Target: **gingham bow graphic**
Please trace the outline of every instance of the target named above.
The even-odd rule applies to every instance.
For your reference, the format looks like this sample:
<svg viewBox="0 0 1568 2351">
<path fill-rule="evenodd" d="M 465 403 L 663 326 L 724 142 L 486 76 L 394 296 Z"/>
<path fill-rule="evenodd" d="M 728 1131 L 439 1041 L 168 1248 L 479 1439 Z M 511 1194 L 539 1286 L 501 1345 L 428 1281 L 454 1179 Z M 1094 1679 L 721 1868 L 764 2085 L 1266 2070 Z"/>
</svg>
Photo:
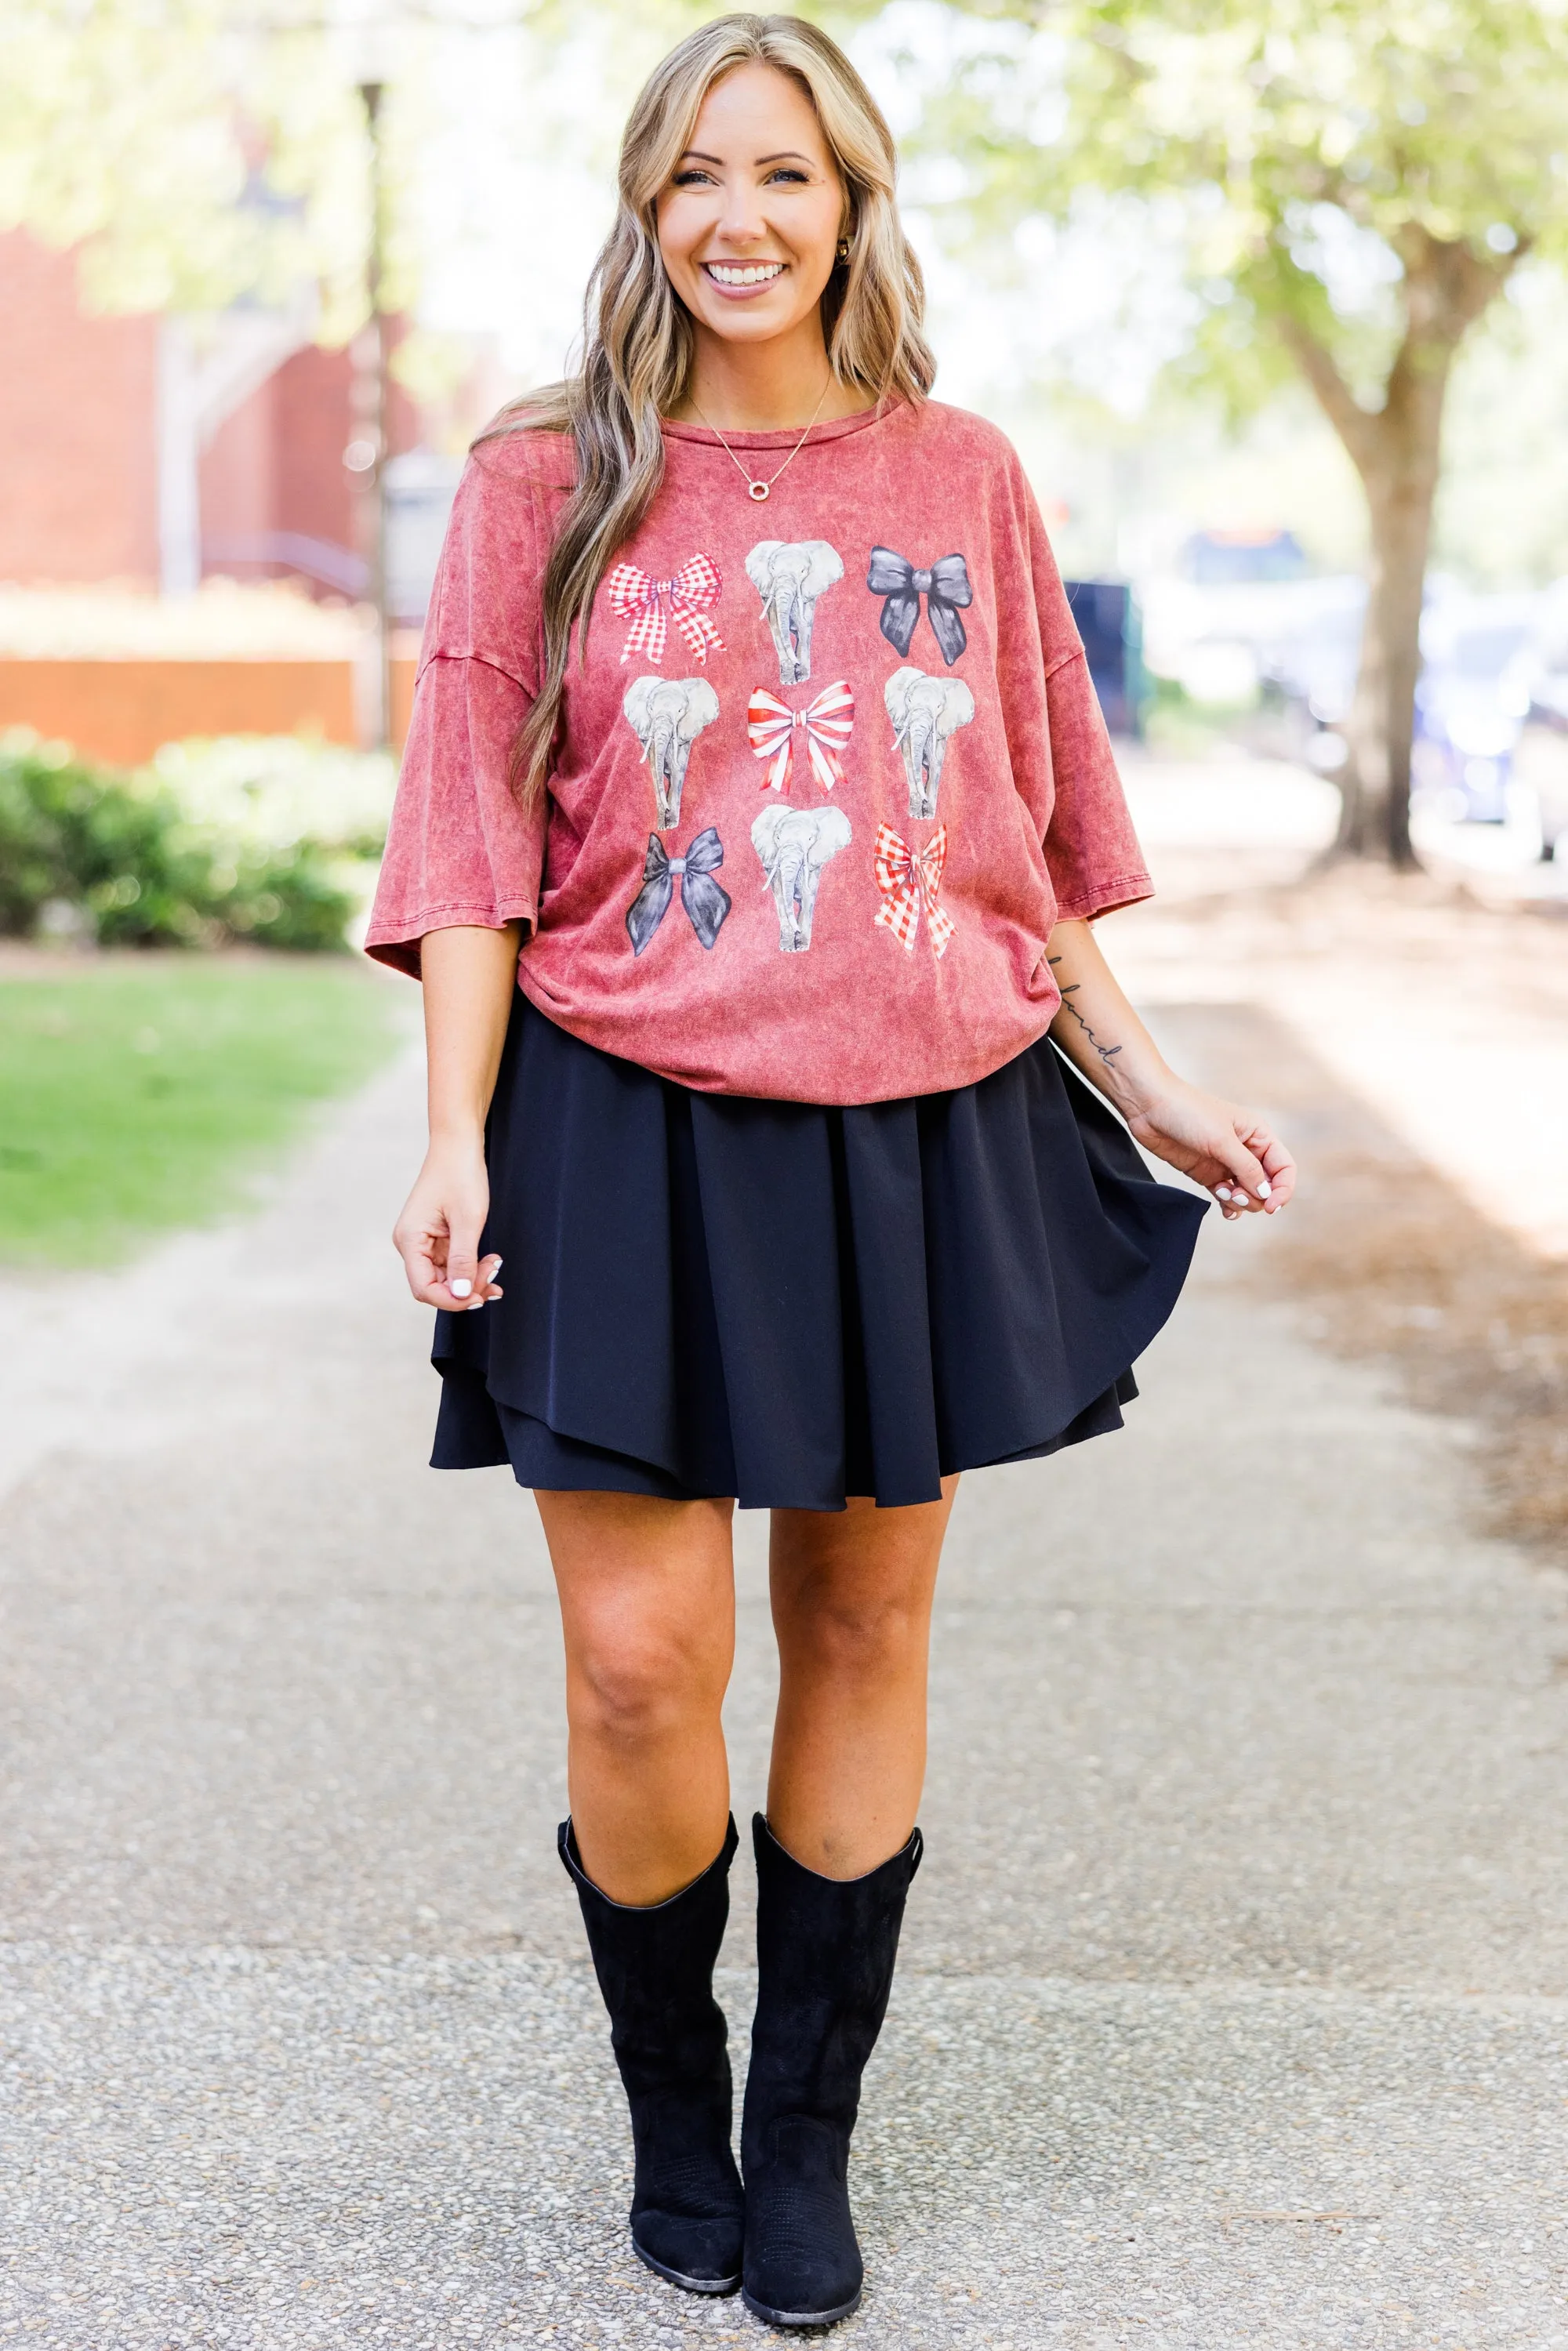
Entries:
<svg viewBox="0 0 1568 2351">
<path fill-rule="evenodd" d="M 620 617 L 634 616 L 621 658 L 622 664 L 637 655 L 657 665 L 664 653 L 668 617 L 672 615 L 697 665 L 705 664 L 710 650 L 724 651 L 724 641 L 706 612 L 722 592 L 722 573 L 709 556 L 698 553 L 668 580 L 655 580 L 635 565 L 622 561 L 611 570 L 606 584 L 611 609 Z"/>
<path fill-rule="evenodd" d="M 948 846 L 946 825 L 939 825 L 923 850 L 916 854 L 896 831 L 883 821 L 879 826 L 874 847 L 874 872 L 883 899 L 873 921 L 891 929 L 906 952 L 914 952 L 921 908 L 924 904 L 932 951 L 940 959 L 957 927 L 937 900 Z"/>
<path fill-rule="evenodd" d="M 840 680 L 827 686 L 805 709 L 793 712 L 766 689 L 754 688 L 748 706 L 748 737 L 754 757 L 769 763 L 763 788 L 778 791 L 784 786 L 790 769 L 798 733 L 803 738 L 815 776 L 827 792 L 844 780 L 844 769 L 839 755 L 850 738 L 854 720 L 854 696 L 847 682 Z"/>
</svg>

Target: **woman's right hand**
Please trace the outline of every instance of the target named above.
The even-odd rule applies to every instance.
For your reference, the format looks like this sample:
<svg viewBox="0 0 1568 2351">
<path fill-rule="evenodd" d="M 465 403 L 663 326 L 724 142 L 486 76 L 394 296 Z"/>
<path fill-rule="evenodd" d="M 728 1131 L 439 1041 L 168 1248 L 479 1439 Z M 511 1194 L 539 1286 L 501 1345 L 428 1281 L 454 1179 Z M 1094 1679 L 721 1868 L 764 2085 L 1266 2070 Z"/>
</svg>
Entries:
<svg viewBox="0 0 1568 2351">
<path fill-rule="evenodd" d="M 489 1207 L 489 1188 L 481 1133 L 469 1141 L 433 1140 L 419 1176 L 396 1224 L 392 1238 L 403 1263 L 412 1293 L 418 1301 L 452 1312 L 475 1310 L 504 1294 L 494 1280 L 502 1260 L 492 1253 L 480 1261 L 477 1248 Z"/>
</svg>

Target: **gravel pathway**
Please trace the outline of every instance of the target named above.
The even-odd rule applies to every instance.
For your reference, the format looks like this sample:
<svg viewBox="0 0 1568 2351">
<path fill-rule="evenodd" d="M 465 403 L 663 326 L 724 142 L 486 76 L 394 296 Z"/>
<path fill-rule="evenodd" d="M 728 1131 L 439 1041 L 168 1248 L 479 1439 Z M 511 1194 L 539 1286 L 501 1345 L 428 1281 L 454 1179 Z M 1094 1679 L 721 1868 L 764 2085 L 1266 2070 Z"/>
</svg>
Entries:
<svg viewBox="0 0 1568 2351">
<path fill-rule="evenodd" d="M 371 2346 L 403 2351 L 547 2341 L 572 2351 L 765 2339 L 737 2303 L 694 2304 L 641 2273 L 625 2248 L 626 2134 L 572 1901 L 550 1844 L 561 1802 L 559 1638 L 537 1524 L 505 1473 L 443 1479 L 421 1468 L 433 1404 L 421 1317 L 400 1300 L 384 1234 L 415 1152 L 418 1072 L 405 1063 L 343 1113 L 252 1221 L 109 1280 L 0 1289 L 9 1493 L 0 1503 L 0 2336 L 79 2351 Z M 1268 1236 L 1210 1231 L 1187 1309 L 1151 1356 L 1127 1433 L 1063 1458 L 970 1480 L 956 1511 L 937 1633 L 928 1850 L 855 2156 L 871 2291 L 838 2340 L 893 2351 L 1429 2346 L 1568 2346 L 1568 1649 L 1564 1580 L 1469 1531 L 1465 1430 L 1397 1407 L 1369 1372 L 1330 1361 L 1236 1277 Z M 759 1522 L 740 1532 L 742 1652 L 733 1696 L 737 1812 L 759 1796 L 770 1691 Z M 742 1869 L 723 1988 L 738 2032 L 747 2015 L 748 1903 Z M 14 1345 L 34 1335 L 41 1370 L 30 1387 Z"/>
</svg>

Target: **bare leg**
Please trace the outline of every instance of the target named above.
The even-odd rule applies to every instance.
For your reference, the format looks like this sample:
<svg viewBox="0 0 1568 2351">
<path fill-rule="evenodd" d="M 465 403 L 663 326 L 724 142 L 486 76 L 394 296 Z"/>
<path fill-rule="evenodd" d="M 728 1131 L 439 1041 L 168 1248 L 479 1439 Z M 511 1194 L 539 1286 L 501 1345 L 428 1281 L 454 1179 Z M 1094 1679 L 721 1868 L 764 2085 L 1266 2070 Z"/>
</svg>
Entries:
<svg viewBox="0 0 1568 2351">
<path fill-rule="evenodd" d="M 570 1803 L 581 1864 L 594 1885 L 615 1902 L 638 1906 L 657 1904 L 693 1882 L 714 1860 L 725 1840 L 729 1807 L 728 1771 L 720 1716 L 734 1653 L 734 1584 L 729 1501 L 678 1503 L 622 1493 L 536 1493 L 559 1593 L 566 1649 Z"/>
<path fill-rule="evenodd" d="M 957 1479 L 945 1479 L 941 1501 L 895 1510 L 852 1499 L 843 1514 L 778 1510 L 772 1516 L 770 1581 L 773 1618 L 780 1654 L 780 1688 L 768 1788 L 768 1820 L 776 1838 L 797 1861 L 823 1876 L 848 1879 L 868 1873 L 901 1848 L 914 1826 L 925 1774 L 929 1625 L 937 1565 Z"/>
</svg>

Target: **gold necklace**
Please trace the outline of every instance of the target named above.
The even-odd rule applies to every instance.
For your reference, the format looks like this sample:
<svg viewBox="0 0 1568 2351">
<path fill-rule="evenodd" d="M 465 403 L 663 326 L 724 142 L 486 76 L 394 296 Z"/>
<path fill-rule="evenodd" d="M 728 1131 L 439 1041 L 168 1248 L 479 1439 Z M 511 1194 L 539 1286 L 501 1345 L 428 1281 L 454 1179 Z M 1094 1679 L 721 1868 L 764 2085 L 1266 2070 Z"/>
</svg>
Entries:
<svg viewBox="0 0 1568 2351">
<path fill-rule="evenodd" d="M 772 476 L 766 480 L 752 477 L 733 449 L 720 429 L 707 420 L 693 396 L 691 404 L 703 423 L 717 436 L 732 462 L 747 482 L 750 497 L 759 503 L 768 498 L 773 486 L 798 454 L 817 420 L 833 380 L 831 371 L 815 408 L 798 441 Z"/>
</svg>

